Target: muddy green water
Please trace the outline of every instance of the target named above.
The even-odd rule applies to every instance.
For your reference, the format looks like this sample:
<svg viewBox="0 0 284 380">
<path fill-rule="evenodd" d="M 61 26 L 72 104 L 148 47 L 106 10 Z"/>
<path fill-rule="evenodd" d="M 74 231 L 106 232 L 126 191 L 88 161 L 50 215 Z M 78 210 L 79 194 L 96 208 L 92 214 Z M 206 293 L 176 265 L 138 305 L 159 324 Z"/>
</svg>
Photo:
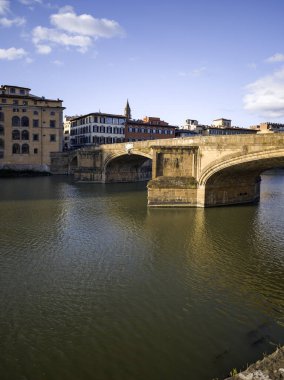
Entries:
<svg viewBox="0 0 284 380">
<path fill-rule="evenodd" d="M 233 367 L 240 368 L 275 349 L 275 345 L 284 341 L 284 172 L 263 175 L 261 201 L 258 205 L 204 209 L 147 209 L 145 184 L 76 184 L 68 177 L 0 179 L 0 380 L 11 380 L 203 380 L 225 377 Z"/>
</svg>

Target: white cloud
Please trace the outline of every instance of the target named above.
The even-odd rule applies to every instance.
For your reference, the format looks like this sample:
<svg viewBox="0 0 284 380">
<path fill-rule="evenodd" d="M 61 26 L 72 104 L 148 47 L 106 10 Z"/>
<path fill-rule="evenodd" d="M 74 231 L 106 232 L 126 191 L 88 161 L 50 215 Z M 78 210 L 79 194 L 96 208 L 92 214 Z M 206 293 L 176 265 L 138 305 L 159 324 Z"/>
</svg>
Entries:
<svg viewBox="0 0 284 380">
<path fill-rule="evenodd" d="M 280 70 L 276 71 L 272 74 L 259 79 L 245 87 L 248 92 L 244 97 L 244 107 L 247 111 L 263 116 L 267 117 L 276 118 L 284 116 L 284 67 Z"/>
<path fill-rule="evenodd" d="M 201 68 L 197 68 L 193 70 L 192 70 L 191 74 L 196 77 L 198 77 L 202 75 L 206 70 L 206 67 L 199 67 Z"/>
<path fill-rule="evenodd" d="M 247 66 L 249 69 L 255 70 L 257 67 L 256 63 L 254 62 L 250 62 L 252 63 L 248 63 Z"/>
<path fill-rule="evenodd" d="M 27 52 L 22 48 L 16 49 L 18 48 L 11 47 L 13 48 L 4 49 L 0 49 L 0 60 L 14 60 L 23 58 L 27 56 Z"/>
<path fill-rule="evenodd" d="M 0 25 L 1 25 L 5 27 L 10 27 L 14 25 L 16 26 L 20 26 L 24 25 L 26 21 L 25 18 L 19 17 L 13 19 L 9 19 L 5 17 L 1 18 L 0 19 Z"/>
<path fill-rule="evenodd" d="M 0 15 L 4 15 L 5 14 L 9 11 L 10 5 L 9 0 L 0 0 Z"/>
<path fill-rule="evenodd" d="M 34 27 L 32 34 L 34 43 L 39 53 L 46 53 L 42 47 L 43 46 L 49 46 L 50 49 L 56 45 L 66 46 L 66 48 L 73 47 L 77 48 L 77 50 L 83 53 L 87 51 L 92 45 L 95 40 L 99 38 L 109 38 L 122 35 L 123 31 L 119 24 L 115 21 L 106 19 L 97 19 L 92 16 L 87 14 L 77 15 L 76 14 L 71 6 L 67 6 L 60 9 L 57 13 L 50 16 L 50 20 L 53 28 L 48 28 L 40 26 Z"/>
<path fill-rule="evenodd" d="M 271 63 L 284 62 L 284 54 L 277 53 L 272 56 L 266 59 L 266 62 Z"/>
<path fill-rule="evenodd" d="M 39 26 L 33 29 L 33 41 L 37 48 L 40 53 L 41 53 L 45 50 L 44 54 L 46 54 L 47 49 L 46 47 L 47 45 L 41 42 L 48 42 L 52 44 L 57 44 L 62 45 L 66 47 L 72 46 L 77 48 L 81 52 L 85 52 L 91 44 L 92 42 L 91 38 L 87 36 L 75 35 L 69 35 L 55 29 L 46 28 Z M 45 48 L 42 47 L 45 46 Z"/>
<path fill-rule="evenodd" d="M 200 77 L 203 73 L 207 71 L 207 68 L 205 67 L 202 67 L 194 69 L 189 72 L 182 71 L 178 72 L 178 76 L 186 78 L 195 77 Z"/>
<path fill-rule="evenodd" d="M 78 15 L 73 11 L 72 7 L 65 7 L 60 10 L 58 14 L 51 15 L 51 24 L 57 28 L 63 30 L 67 32 L 95 38 L 101 37 L 106 38 L 110 38 L 116 36 L 123 35 L 123 31 L 119 24 L 116 21 L 103 18 L 104 19 L 97 19 L 90 15 L 86 14 Z"/>
<path fill-rule="evenodd" d="M 28 6 L 36 4 L 42 4 L 42 0 L 19 0 L 20 3 L 24 5 L 28 5 Z"/>
<path fill-rule="evenodd" d="M 55 61 L 51 62 L 57 66 L 63 66 L 64 64 L 62 61 L 58 60 L 53 60 Z"/>
<path fill-rule="evenodd" d="M 50 53 L 51 53 L 52 49 L 49 45 L 38 44 L 37 47 L 37 52 L 40 54 L 46 55 Z"/>
</svg>

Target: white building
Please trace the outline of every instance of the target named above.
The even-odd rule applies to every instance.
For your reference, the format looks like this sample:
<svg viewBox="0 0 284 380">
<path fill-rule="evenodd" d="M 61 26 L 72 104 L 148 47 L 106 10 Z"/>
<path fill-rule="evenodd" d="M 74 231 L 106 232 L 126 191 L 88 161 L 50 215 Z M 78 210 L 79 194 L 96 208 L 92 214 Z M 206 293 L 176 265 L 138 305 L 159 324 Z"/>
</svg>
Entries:
<svg viewBox="0 0 284 380">
<path fill-rule="evenodd" d="M 78 148 L 83 146 L 107 144 L 125 142 L 125 129 L 126 117 L 122 115 L 107 114 L 105 113 L 97 112 L 72 118 L 70 129 L 70 148 Z"/>
<path fill-rule="evenodd" d="M 187 119 L 184 126 L 183 125 L 182 129 L 187 130 L 191 130 L 191 131 L 195 130 L 198 125 L 198 121 L 196 120 L 191 119 Z"/>
<path fill-rule="evenodd" d="M 213 120 L 213 126 L 216 127 L 222 127 L 220 128 L 229 127 L 230 129 L 231 125 L 231 120 L 229 119 L 220 118 L 218 119 Z"/>
</svg>

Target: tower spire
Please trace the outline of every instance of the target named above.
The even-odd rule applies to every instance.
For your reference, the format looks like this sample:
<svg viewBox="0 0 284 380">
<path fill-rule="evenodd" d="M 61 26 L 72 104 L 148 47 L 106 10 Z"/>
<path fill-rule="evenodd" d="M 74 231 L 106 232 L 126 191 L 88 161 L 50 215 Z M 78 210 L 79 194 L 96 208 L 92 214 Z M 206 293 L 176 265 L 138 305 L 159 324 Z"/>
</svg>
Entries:
<svg viewBox="0 0 284 380">
<path fill-rule="evenodd" d="M 125 115 L 127 119 L 131 119 L 131 109 L 129 105 L 128 99 L 127 98 L 127 103 L 126 103 L 124 115 Z"/>
</svg>

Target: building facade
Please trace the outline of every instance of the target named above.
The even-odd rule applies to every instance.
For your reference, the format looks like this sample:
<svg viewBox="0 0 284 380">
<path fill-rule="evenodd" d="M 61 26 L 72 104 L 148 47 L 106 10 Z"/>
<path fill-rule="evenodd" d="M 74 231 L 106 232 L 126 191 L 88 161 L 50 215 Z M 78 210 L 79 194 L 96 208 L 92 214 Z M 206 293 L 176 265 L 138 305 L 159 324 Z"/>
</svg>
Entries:
<svg viewBox="0 0 284 380">
<path fill-rule="evenodd" d="M 284 131 L 284 124 L 280 123 L 265 122 L 263 123 L 259 123 L 261 124 L 257 126 L 257 129 L 259 133 L 283 133 Z"/>
<path fill-rule="evenodd" d="M 150 140 L 159 139 L 174 138 L 175 134 L 176 126 L 172 126 L 156 117 L 149 117 L 145 116 L 143 120 L 127 120 L 125 131 L 125 140 L 130 142 L 137 141 Z"/>
<path fill-rule="evenodd" d="M 257 133 L 257 130 L 250 128 L 243 128 L 231 126 L 231 120 L 222 118 L 214 120 L 213 121 L 212 125 L 207 125 L 199 124 L 197 120 L 190 119 L 186 120 L 185 126 L 182 127 L 176 130 L 176 137 L 191 137 L 203 135 L 204 136 L 217 136 L 232 135 L 249 134 L 253 134 Z"/>
<path fill-rule="evenodd" d="M 126 117 L 123 115 L 118 115 L 98 112 L 96 113 L 92 113 L 72 118 L 70 129 L 70 148 L 79 148 L 84 146 L 108 144 L 125 142 L 125 129 Z"/>
<path fill-rule="evenodd" d="M 220 118 L 218 119 L 213 120 L 213 126 L 216 127 L 231 127 L 231 121 L 230 119 Z"/>
<path fill-rule="evenodd" d="M 218 136 L 231 135 L 250 134 L 255 134 L 258 132 L 254 130 L 249 128 L 233 127 L 224 127 L 204 126 L 204 129 L 203 129 L 201 134 L 205 136 Z"/>
<path fill-rule="evenodd" d="M 41 169 L 41 167 L 50 165 L 50 153 L 62 151 L 63 135 L 63 113 L 62 100 L 48 99 L 30 94 L 30 88 L 7 85 L 0 86 L 0 167 L 7 166 L 13 169 L 20 169 L 29 166 L 29 168 L 34 170 Z"/>
<path fill-rule="evenodd" d="M 70 139 L 71 123 L 72 119 L 76 117 L 74 116 L 69 116 L 65 115 L 64 117 L 63 128 L 63 150 L 69 150 L 70 148 Z"/>
</svg>

